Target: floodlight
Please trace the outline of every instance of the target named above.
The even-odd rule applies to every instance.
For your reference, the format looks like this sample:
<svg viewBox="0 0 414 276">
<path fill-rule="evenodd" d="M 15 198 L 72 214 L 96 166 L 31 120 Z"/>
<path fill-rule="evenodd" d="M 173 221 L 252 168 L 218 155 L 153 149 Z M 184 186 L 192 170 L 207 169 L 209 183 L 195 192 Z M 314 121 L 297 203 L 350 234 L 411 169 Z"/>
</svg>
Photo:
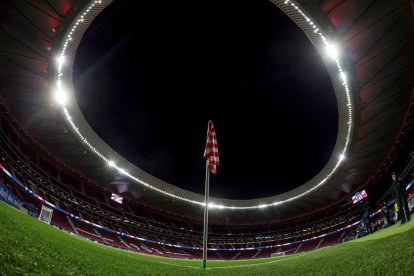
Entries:
<svg viewBox="0 0 414 276">
<path fill-rule="evenodd" d="M 68 100 L 68 96 L 66 92 L 61 88 L 59 88 L 55 90 L 54 94 L 54 98 L 57 103 L 61 105 L 65 105 L 66 104 Z"/>
<path fill-rule="evenodd" d="M 65 60 L 65 56 L 63 55 L 61 55 L 57 57 L 56 60 L 58 67 L 60 67 L 64 64 Z"/>
<path fill-rule="evenodd" d="M 326 47 L 326 51 L 329 56 L 334 60 L 336 60 L 337 59 L 339 55 L 339 51 L 338 47 L 334 44 L 332 43 L 328 43 Z"/>
<path fill-rule="evenodd" d="M 347 76 L 345 72 L 341 72 L 340 75 L 340 76 L 344 83 L 345 82 L 347 81 Z"/>
<path fill-rule="evenodd" d="M 119 168 L 118 169 L 118 170 L 121 174 L 128 175 L 127 171 L 125 169 Z"/>
</svg>

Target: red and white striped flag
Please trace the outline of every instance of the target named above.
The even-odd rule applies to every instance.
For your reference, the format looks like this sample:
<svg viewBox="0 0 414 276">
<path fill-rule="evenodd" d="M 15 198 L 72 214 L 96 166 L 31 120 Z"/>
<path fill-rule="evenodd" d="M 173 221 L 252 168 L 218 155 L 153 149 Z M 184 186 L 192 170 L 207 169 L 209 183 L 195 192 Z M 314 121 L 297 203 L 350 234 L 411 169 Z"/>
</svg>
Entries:
<svg viewBox="0 0 414 276">
<path fill-rule="evenodd" d="M 208 126 L 206 144 L 205 148 L 204 157 L 206 159 L 208 167 L 209 167 L 211 172 L 215 175 L 217 175 L 217 168 L 220 164 L 219 159 L 219 155 L 217 142 L 215 129 L 211 120 L 208 121 Z"/>
</svg>

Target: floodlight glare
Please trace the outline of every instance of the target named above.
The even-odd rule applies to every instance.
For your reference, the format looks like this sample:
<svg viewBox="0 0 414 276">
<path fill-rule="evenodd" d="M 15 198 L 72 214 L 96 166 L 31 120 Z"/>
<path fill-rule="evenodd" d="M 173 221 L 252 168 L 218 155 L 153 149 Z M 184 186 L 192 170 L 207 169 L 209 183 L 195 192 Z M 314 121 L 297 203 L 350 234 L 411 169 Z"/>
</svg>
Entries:
<svg viewBox="0 0 414 276">
<path fill-rule="evenodd" d="M 208 208 L 211 209 L 223 209 L 226 207 L 223 205 L 221 205 L 209 202 L 211 203 L 208 204 Z"/>
<path fill-rule="evenodd" d="M 329 43 L 326 46 L 326 51 L 329 56 L 334 60 L 337 60 L 339 56 L 339 51 L 338 47 L 335 44 Z"/>
<path fill-rule="evenodd" d="M 342 153 L 339 157 L 339 160 L 340 162 L 344 160 L 345 159 L 345 155 L 343 154 Z"/>
<path fill-rule="evenodd" d="M 110 160 L 106 163 L 108 163 L 108 166 L 113 167 L 115 166 L 115 162 L 111 160 Z"/>
<path fill-rule="evenodd" d="M 54 98 L 57 103 L 61 105 L 65 105 L 66 104 L 68 100 L 68 96 L 66 92 L 63 89 L 59 88 L 55 90 L 54 94 Z"/>
<path fill-rule="evenodd" d="M 118 171 L 122 174 L 127 175 L 128 174 L 126 170 L 121 168 L 118 168 Z"/>
<path fill-rule="evenodd" d="M 56 60 L 58 66 L 60 67 L 64 64 L 65 60 L 65 56 L 63 55 L 61 55 L 57 57 Z"/>
<path fill-rule="evenodd" d="M 344 83 L 345 81 L 346 83 L 347 79 L 346 73 L 342 72 L 341 71 L 340 76 Z"/>
</svg>

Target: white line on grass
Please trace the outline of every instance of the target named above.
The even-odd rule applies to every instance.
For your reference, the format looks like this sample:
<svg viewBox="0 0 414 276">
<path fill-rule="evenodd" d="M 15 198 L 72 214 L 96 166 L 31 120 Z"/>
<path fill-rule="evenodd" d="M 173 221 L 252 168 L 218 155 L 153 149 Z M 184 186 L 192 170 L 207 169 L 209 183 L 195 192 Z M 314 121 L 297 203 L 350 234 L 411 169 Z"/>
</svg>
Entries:
<svg viewBox="0 0 414 276">
<path fill-rule="evenodd" d="M 309 253 L 307 252 L 300 255 L 294 255 L 294 256 L 281 259 L 277 259 L 272 261 L 265 262 L 252 264 L 238 265 L 228 266 L 224 266 L 212 267 L 206 268 L 209 269 L 221 269 L 236 268 L 253 266 L 257 266 L 262 265 L 274 263 L 286 260 L 289 260 L 293 258 L 300 257 L 304 256 L 305 255 Z"/>
<path fill-rule="evenodd" d="M 147 255 L 142 253 L 128 251 L 129 255 L 118 251 L 124 249 L 113 248 L 113 247 L 93 242 L 94 244 L 99 246 L 104 249 L 109 250 L 120 255 L 121 255 L 153 263 L 157 263 L 162 264 L 178 267 L 188 268 L 195 269 L 202 269 L 201 267 L 197 266 L 181 265 L 179 264 L 152 260 L 146 259 L 154 256 Z M 246 267 L 255 266 L 265 265 L 274 263 L 279 262 L 285 260 L 290 260 L 290 259 L 303 256 L 310 252 L 305 252 L 299 255 L 295 255 L 281 259 L 278 259 L 270 261 L 257 263 L 253 264 L 235 265 L 223 266 L 211 267 L 207 267 L 208 270 L 221 269 L 226 269 Z M 145 258 L 139 257 L 140 253 L 147 257 Z M 91 241 L 82 237 L 77 237 L 83 240 Z M 186 261 L 183 258 L 182 261 Z"/>
<path fill-rule="evenodd" d="M 130 252 L 137 255 L 127 254 L 126 254 L 113 249 L 117 249 L 115 248 L 113 248 L 104 246 L 102 246 L 103 249 L 110 250 L 115 253 L 125 256 L 141 260 L 154 263 L 158 263 L 163 264 L 180 267 L 190 268 L 197 269 L 201 269 L 200 267 L 183 265 L 178 265 L 180 264 L 166 262 L 160 261 L 151 260 L 144 258 L 139 257 L 139 253 L 133 252 L 132 251 Z M 149 258 L 153 256 L 143 254 Z M 118 249 L 121 250 L 123 249 Z"/>
<path fill-rule="evenodd" d="M 162 264 L 179 267 L 195 269 L 202 269 L 201 267 L 195 266 L 182 265 L 174 263 L 165 262 L 161 261 L 149 260 L 145 258 L 140 258 L 137 253 L 133 252 L 130 252 L 137 255 L 126 254 L 122 252 L 118 252 L 117 250 L 112 250 L 117 248 L 110 248 L 112 247 L 107 248 L 106 246 L 102 246 L 102 248 L 113 251 L 114 252 L 121 255 L 141 260 L 149 262 Z M 307 252 L 306 252 L 299 255 L 294 255 L 294 256 L 281 259 L 271 260 L 273 261 L 264 262 L 253 264 L 238 265 L 226 266 L 210 267 L 206 268 L 209 270 L 220 269 L 226 269 L 237 268 L 255 266 L 265 265 L 292 259 L 298 257 L 304 256 L 305 255 L 309 253 Z M 150 256 L 148 255 L 148 257 L 152 257 Z"/>
</svg>

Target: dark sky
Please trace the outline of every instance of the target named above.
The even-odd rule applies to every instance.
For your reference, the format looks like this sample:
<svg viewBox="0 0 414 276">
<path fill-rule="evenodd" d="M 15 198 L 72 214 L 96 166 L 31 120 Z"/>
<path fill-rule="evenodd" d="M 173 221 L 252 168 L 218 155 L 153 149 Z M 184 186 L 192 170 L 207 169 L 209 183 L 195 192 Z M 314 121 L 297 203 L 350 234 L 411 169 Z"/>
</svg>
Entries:
<svg viewBox="0 0 414 276">
<path fill-rule="evenodd" d="M 78 103 L 85 117 L 95 131 L 118 152 L 144 170 L 167 182 L 195 192 L 204 193 L 205 163 L 203 155 L 208 119 L 213 120 L 216 129 L 221 162 L 217 177 L 211 177 L 210 194 L 219 197 L 241 199 L 269 196 L 287 191 L 304 183 L 318 173 L 328 161 L 336 140 L 338 119 L 336 100 L 329 76 L 316 51 L 304 33 L 273 4 L 266 0 L 148 1 L 116 0 L 93 22 L 80 45 L 75 62 L 74 79 Z"/>
</svg>

